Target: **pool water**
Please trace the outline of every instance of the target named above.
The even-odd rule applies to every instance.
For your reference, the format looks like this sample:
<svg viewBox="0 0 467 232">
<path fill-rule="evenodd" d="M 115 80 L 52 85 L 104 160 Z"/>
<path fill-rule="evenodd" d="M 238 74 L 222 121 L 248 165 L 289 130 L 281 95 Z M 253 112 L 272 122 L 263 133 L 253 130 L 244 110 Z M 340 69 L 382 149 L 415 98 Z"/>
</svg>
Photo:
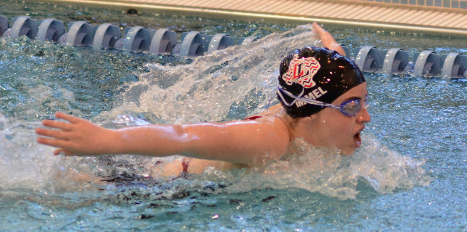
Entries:
<svg viewBox="0 0 467 232">
<path fill-rule="evenodd" d="M 82 231 L 148 230 L 153 231 L 369 231 L 464 231 L 467 225 L 465 173 L 467 165 L 466 125 L 467 85 L 465 79 L 416 78 L 409 75 L 393 76 L 367 73 L 371 121 L 363 135 L 362 149 L 350 157 L 343 157 L 332 150 L 311 148 L 301 140 L 295 141 L 299 152 L 283 160 L 257 169 L 223 171 L 208 169 L 203 175 L 166 178 L 150 175 L 161 159 L 131 155 L 82 158 L 52 156 L 53 149 L 36 143 L 33 131 L 43 118 L 50 118 L 58 110 L 85 118 L 109 128 L 156 123 L 194 123 L 202 121 L 224 121 L 243 118 L 261 111 L 277 102 L 274 97 L 278 65 L 284 54 L 294 48 L 320 44 L 313 37 L 310 26 L 262 23 L 157 14 L 127 15 L 117 11 L 3 1 L 2 14 L 11 17 L 30 12 L 37 19 L 55 17 L 68 23 L 81 16 L 95 23 L 112 22 L 121 26 L 138 25 L 154 29 L 162 25 L 180 33 L 194 29 L 211 34 L 227 32 L 235 38 L 252 35 L 260 36 L 261 40 L 250 45 L 233 47 L 196 59 L 105 51 L 94 52 L 90 49 L 69 47 L 25 39 L 0 38 L 0 147 L 2 151 L 0 158 L 0 230 L 5 231 Z M 349 28 L 325 25 L 338 40 L 351 48 L 368 45 L 384 48 L 400 47 L 413 53 L 428 49 L 443 53 L 454 51 L 466 54 L 463 38 Z M 60 15 L 50 14 L 49 6 L 53 7 Z"/>
</svg>

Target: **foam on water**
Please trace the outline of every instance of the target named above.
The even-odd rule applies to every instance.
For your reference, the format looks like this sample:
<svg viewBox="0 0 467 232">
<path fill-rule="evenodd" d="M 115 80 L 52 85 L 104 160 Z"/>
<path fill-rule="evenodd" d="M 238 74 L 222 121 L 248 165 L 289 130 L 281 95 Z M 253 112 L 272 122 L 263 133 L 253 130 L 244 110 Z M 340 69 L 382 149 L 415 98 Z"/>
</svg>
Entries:
<svg viewBox="0 0 467 232">
<path fill-rule="evenodd" d="M 273 189 L 296 188 L 305 189 L 311 192 L 318 192 L 328 196 L 344 199 L 355 199 L 358 193 L 357 186 L 360 180 L 369 185 L 379 193 L 391 193 L 398 189 L 408 189 L 418 186 L 424 186 L 429 184 L 432 178 L 426 174 L 422 166 L 425 162 L 414 160 L 389 149 L 380 143 L 372 135 L 365 135 L 362 139 L 362 148 L 351 156 L 342 156 L 338 151 L 330 149 L 315 149 L 301 139 L 294 140 L 295 152 L 289 154 L 282 160 L 257 169 L 251 172 L 237 173 L 226 174 L 215 170 L 209 170 L 204 174 L 206 179 L 217 179 L 221 176 L 232 181 L 231 185 L 225 189 L 230 192 L 242 192 L 256 189 L 275 188 Z"/>
<path fill-rule="evenodd" d="M 0 157 L 0 185 L 2 189 L 42 189 L 48 186 L 50 178 L 57 167 L 57 160 L 50 156 L 51 149 L 38 145 L 35 141 L 35 136 L 32 129 L 38 125 L 38 123 L 29 123 L 25 122 L 11 121 L 2 116 L 0 119 L 1 128 L 0 133 L 1 138 L 0 143 L 0 149 L 3 153 Z"/>
<path fill-rule="evenodd" d="M 431 179 L 422 168 L 423 162 L 413 160 L 409 157 L 390 150 L 380 143 L 371 135 L 364 135 L 362 147 L 357 153 L 349 157 L 340 156 L 339 151 L 313 148 L 301 140 L 295 141 L 295 150 L 283 159 L 260 168 L 224 171 L 208 169 L 204 174 L 186 179 L 180 178 L 169 181 L 155 177 L 149 178 L 156 162 L 162 159 L 130 155 L 98 158 L 52 157 L 53 148 L 37 145 L 33 131 L 40 123 L 2 117 L 0 135 L 4 139 L 0 140 L 0 149 L 5 150 L 4 155 L 0 156 L 0 185 L 2 189 L 16 191 L 20 189 L 31 190 L 38 190 L 43 193 L 65 193 L 78 190 L 93 191 L 106 188 L 106 193 L 126 192 L 118 188 L 119 184 L 103 184 L 94 181 L 110 176 L 127 175 L 146 177 L 150 180 L 137 190 L 155 198 L 163 197 L 170 198 L 186 190 L 199 189 L 209 189 L 215 193 L 235 193 L 268 188 L 280 189 L 289 188 L 299 188 L 341 199 L 355 199 L 358 193 L 358 183 L 363 181 L 380 193 L 389 193 L 401 188 L 427 185 Z M 278 65 L 288 51 L 308 45 L 319 45 L 321 41 L 315 40 L 310 25 L 298 27 L 284 34 L 272 34 L 248 46 L 236 46 L 195 59 L 190 64 L 175 66 L 148 64 L 150 72 L 141 75 L 138 81 L 129 83 L 125 92 L 121 94 L 122 103 L 109 111 L 102 112 L 91 120 L 110 128 L 151 123 L 194 123 L 204 121 L 223 121 L 243 118 L 262 111 L 271 103 L 278 103 L 274 99 L 277 81 Z M 54 98 L 45 84 L 28 92 L 30 96 L 48 99 Z M 74 102 L 73 93 L 69 92 L 64 96 Z M 178 157 L 163 158 L 164 162 Z M 31 112 L 35 111 L 31 105 Z"/>
</svg>

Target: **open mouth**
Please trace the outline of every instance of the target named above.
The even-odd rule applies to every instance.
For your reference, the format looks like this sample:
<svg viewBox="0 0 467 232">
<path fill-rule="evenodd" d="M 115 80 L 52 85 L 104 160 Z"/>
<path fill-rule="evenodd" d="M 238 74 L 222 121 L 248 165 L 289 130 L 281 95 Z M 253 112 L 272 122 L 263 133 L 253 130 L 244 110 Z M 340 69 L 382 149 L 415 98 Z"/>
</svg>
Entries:
<svg viewBox="0 0 467 232">
<path fill-rule="evenodd" d="M 354 135 L 354 143 L 356 148 L 359 148 L 361 145 L 361 131 L 360 131 Z"/>
</svg>

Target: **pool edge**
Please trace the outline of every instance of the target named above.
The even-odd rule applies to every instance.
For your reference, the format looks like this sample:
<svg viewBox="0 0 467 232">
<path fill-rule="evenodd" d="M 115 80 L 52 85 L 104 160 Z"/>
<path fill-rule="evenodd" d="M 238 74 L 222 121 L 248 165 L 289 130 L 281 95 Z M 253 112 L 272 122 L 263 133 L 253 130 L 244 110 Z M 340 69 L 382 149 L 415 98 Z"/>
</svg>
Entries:
<svg viewBox="0 0 467 232">
<path fill-rule="evenodd" d="M 142 11 L 152 11 L 156 12 L 160 11 L 177 12 L 199 16 L 208 15 L 224 16 L 242 20 L 265 19 L 275 21 L 291 21 L 309 23 L 313 22 L 326 23 L 341 25 L 358 26 L 382 29 L 389 29 L 416 32 L 434 34 L 452 35 L 463 36 L 467 36 L 467 29 L 461 29 L 437 27 L 429 26 L 392 23 L 384 23 L 372 21 L 352 20 L 335 19 L 327 17 L 310 17 L 302 15 L 291 15 L 272 13 L 250 12 L 232 9 L 225 10 L 203 7 L 180 5 L 157 4 L 153 3 L 120 1 L 92 0 L 61 0 L 39 1 L 25 0 L 31 2 L 38 2 L 64 4 L 85 5 L 92 5 L 98 7 L 110 6 L 124 10 L 132 8 Z"/>
</svg>

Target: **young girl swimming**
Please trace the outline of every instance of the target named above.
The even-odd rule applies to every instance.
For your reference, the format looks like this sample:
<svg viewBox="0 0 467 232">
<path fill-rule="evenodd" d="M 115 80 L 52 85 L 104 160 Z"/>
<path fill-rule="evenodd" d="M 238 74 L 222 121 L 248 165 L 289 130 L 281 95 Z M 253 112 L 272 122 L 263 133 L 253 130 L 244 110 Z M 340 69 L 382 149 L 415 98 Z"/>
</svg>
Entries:
<svg viewBox="0 0 467 232">
<path fill-rule="evenodd" d="M 361 144 L 360 133 L 371 119 L 365 104 L 367 93 L 365 80 L 361 71 L 351 60 L 339 54 L 345 54 L 343 50 L 330 34 L 314 23 L 314 27 L 326 48 L 307 47 L 295 51 L 284 59 L 280 65 L 280 74 L 278 78 L 277 96 L 281 103 L 258 115 L 242 120 L 220 123 L 203 123 L 183 125 L 154 125 L 131 127 L 114 130 L 103 128 L 86 120 L 62 113 L 57 113 L 56 118 L 67 121 L 44 120 L 43 125 L 54 129 L 37 128 L 36 133 L 45 137 L 38 137 L 37 142 L 58 148 L 53 155 L 63 154 L 67 156 L 91 156 L 107 154 L 136 154 L 161 157 L 176 155 L 187 157 L 169 165 L 172 174 L 179 172 L 202 173 L 208 165 L 217 168 L 231 168 L 249 166 L 260 166 L 271 160 L 279 160 L 286 153 L 293 140 L 301 138 L 315 147 L 324 147 L 337 148 L 345 155 L 351 155 Z"/>
</svg>

